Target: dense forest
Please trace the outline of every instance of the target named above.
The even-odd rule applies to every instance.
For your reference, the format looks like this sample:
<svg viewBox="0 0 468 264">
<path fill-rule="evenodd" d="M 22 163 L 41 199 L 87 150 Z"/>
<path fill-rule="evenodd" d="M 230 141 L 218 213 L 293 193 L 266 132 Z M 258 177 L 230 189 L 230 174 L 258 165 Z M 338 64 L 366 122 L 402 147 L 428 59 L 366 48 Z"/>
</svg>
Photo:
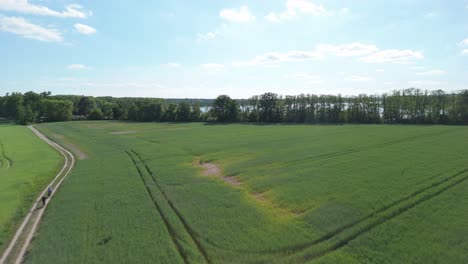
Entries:
<svg viewBox="0 0 468 264">
<path fill-rule="evenodd" d="M 246 99 L 236 100 L 222 94 L 215 99 L 173 99 L 96 97 L 68 95 L 52 95 L 49 91 L 38 94 L 33 92 L 7 94 L 0 98 L 0 117 L 14 120 L 20 124 L 88 119 L 93 120 L 123 120 L 155 122 L 194 122 L 201 121 L 224 122 L 293 123 L 348 123 L 399 124 L 468 124 L 468 90 L 463 90 L 457 93 L 446 93 L 442 90 L 430 91 L 411 88 L 403 90 L 398 90 L 382 95 L 361 95 L 344 97 L 340 95 L 322 95 L 304 94 L 292 96 L 281 96 L 274 93 L 267 93 Z"/>
</svg>

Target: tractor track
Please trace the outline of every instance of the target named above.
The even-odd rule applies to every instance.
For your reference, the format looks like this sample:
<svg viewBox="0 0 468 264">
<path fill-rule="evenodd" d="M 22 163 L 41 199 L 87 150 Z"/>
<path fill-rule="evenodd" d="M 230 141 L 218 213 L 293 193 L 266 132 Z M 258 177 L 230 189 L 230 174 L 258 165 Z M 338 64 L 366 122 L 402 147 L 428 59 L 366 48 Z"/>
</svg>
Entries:
<svg viewBox="0 0 468 264">
<path fill-rule="evenodd" d="M 6 166 L 5 168 L 7 169 L 13 166 L 13 162 L 12 159 L 9 158 L 5 153 L 5 149 L 3 143 L 0 141 L 1 154 L 3 158 L 3 160 L 6 160 L 7 161 Z M 1 162 L 0 167 L 3 167 L 3 162 Z"/>
<path fill-rule="evenodd" d="M 178 252 L 181 257 L 184 261 L 184 263 L 189 263 L 186 255 L 184 252 L 182 245 L 180 244 L 175 231 L 170 224 L 169 221 L 163 213 L 157 201 L 148 185 L 148 184 L 144 178 L 143 173 L 138 166 L 136 161 L 130 152 L 126 151 L 125 151 L 132 161 L 137 170 L 140 177 L 154 205 L 158 212 L 158 213 L 163 221 L 166 228 L 171 237 L 173 243 L 177 249 Z"/>
<path fill-rule="evenodd" d="M 27 127 L 32 130 L 33 133 L 61 154 L 64 158 L 64 165 L 54 178 L 40 194 L 25 217 L 23 221 L 17 230 L 14 236 L 3 253 L 0 259 L 0 264 L 13 263 L 18 264 L 22 263 L 32 240 L 35 234 L 41 220 L 44 212 L 51 199 L 55 194 L 58 189 L 69 174 L 75 163 L 75 159 L 72 153 L 57 143 L 51 140 L 44 135 L 32 126 Z M 47 193 L 48 186 L 53 186 L 54 192 L 53 192 L 44 206 L 40 207 L 41 201 L 41 197 Z"/>
<path fill-rule="evenodd" d="M 234 253 L 238 253 L 257 254 L 261 255 L 266 254 L 280 258 L 292 258 L 296 255 L 318 247 L 327 242 L 338 238 L 338 241 L 333 242 L 324 249 L 312 254 L 306 255 L 305 260 L 311 260 L 325 255 L 346 245 L 351 241 L 357 238 L 361 235 L 382 224 L 418 205 L 454 187 L 468 179 L 468 167 L 456 173 L 433 183 L 432 183 L 413 192 L 376 210 L 370 214 L 350 223 L 340 227 L 333 231 L 326 234 L 321 237 L 310 242 L 286 247 L 269 250 L 236 250 L 219 247 L 213 243 L 207 242 L 212 246 L 219 249 Z M 339 238 L 342 234 L 344 238 Z"/>
<path fill-rule="evenodd" d="M 237 250 L 221 247 L 205 239 L 199 238 L 212 247 L 228 252 L 235 253 L 243 253 L 257 255 L 262 255 L 266 254 L 288 262 L 292 259 L 301 260 L 312 260 L 328 254 L 346 245 L 353 240 L 382 224 L 418 205 L 454 187 L 468 179 L 468 175 L 460 176 L 468 172 L 468 167 L 456 173 L 434 182 L 388 204 L 357 220 L 336 229 L 310 242 L 269 250 Z M 415 136 L 359 148 L 352 149 L 340 152 L 330 153 L 306 158 L 301 160 L 315 159 L 320 160 L 348 154 L 406 142 L 452 132 L 449 130 L 437 133 L 433 133 L 420 136 Z M 153 174 L 147 165 L 139 155 L 139 154 L 132 150 L 133 153 L 141 160 L 149 174 L 152 176 L 162 193 L 168 203 L 196 244 L 200 245 L 199 241 L 192 229 L 164 192 L 159 186 Z M 208 259 L 206 254 L 203 248 L 199 248 L 200 252 Z M 309 251 L 313 251 L 313 253 L 306 253 Z"/>
<path fill-rule="evenodd" d="M 306 254 L 304 258 L 300 258 L 308 261 L 319 258 L 326 255 L 347 245 L 348 243 L 362 235 L 370 231 L 374 228 L 394 218 L 411 209 L 424 202 L 429 200 L 458 185 L 462 183 L 468 179 L 468 175 L 466 175 L 431 193 L 426 194 L 412 202 L 405 205 L 401 207 L 390 213 L 386 216 L 371 222 L 358 230 L 358 231 L 352 233 L 339 240 L 330 246 L 320 251 L 310 254 Z M 464 171 L 457 174 L 457 176 L 463 174 L 468 171 L 466 168 Z"/>
<path fill-rule="evenodd" d="M 145 171 L 149 175 L 157 189 L 161 194 L 164 200 L 182 225 L 186 234 L 188 234 L 190 238 L 196 246 L 198 252 L 202 255 L 205 262 L 208 263 L 212 263 L 206 251 L 198 239 L 196 234 L 182 215 L 177 209 L 164 191 L 159 184 L 156 178 L 148 166 L 137 152 L 132 150 L 126 152 L 129 156 L 133 162 L 146 188 L 166 227 L 171 236 L 172 240 L 176 246 L 177 250 L 183 259 L 185 263 L 190 263 L 189 259 L 183 247 L 179 241 L 178 238 L 177 232 L 171 223 L 168 218 L 164 213 L 156 198 L 152 193 L 150 187 L 149 189 L 148 183 L 144 178 L 144 173 L 137 163 L 137 159 L 143 166 Z"/>
</svg>

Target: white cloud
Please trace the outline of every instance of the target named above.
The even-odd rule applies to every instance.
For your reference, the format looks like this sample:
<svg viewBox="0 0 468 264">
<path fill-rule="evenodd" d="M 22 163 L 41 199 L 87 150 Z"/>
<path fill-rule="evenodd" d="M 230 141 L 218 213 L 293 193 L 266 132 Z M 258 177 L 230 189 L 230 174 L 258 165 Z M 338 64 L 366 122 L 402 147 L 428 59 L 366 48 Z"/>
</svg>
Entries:
<svg viewBox="0 0 468 264">
<path fill-rule="evenodd" d="M 445 74 L 445 71 L 437 69 L 433 70 L 429 70 L 427 71 L 415 73 L 418 75 L 441 75 Z"/>
<path fill-rule="evenodd" d="M 385 72 L 385 70 L 383 69 L 376 69 L 376 72 Z"/>
<path fill-rule="evenodd" d="M 302 14 L 306 15 L 319 16 L 328 14 L 327 10 L 321 5 L 316 4 L 310 1 L 304 0 L 286 0 L 286 10 L 280 13 L 271 12 L 264 17 L 267 21 L 272 22 L 280 22 L 284 20 L 291 19 Z M 347 12 L 350 10 L 346 9 L 343 11 Z"/>
<path fill-rule="evenodd" d="M 91 12 L 82 11 L 82 6 L 74 4 L 65 6 L 65 11 L 60 12 L 58 11 L 52 10 L 44 6 L 32 4 L 27 1 L 29 0 L 0 0 L 0 10 L 7 11 L 11 11 L 29 14 L 67 18 L 86 18 L 92 14 Z"/>
<path fill-rule="evenodd" d="M 384 50 L 377 52 L 365 57 L 361 58 L 361 62 L 362 61 L 369 63 L 389 63 L 406 64 L 410 63 L 415 60 L 423 59 L 424 57 L 422 52 L 410 50 L 406 50 L 388 49 L 389 50 Z"/>
<path fill-rule="evenodd" d="M 367 82 L 373 80 L 373 78 L 368 76 L 351 75 L 348 76 L 344 78 L 345 81 L 356 82 Z"/>
<path fill-rule="evenodd" d="M 354 42 L 354 43 L 339 45 L 322 44 L 317 46 L 316 50 L 320 53 L 326 55 L 324 54 L 329 54 L 335 56 L 345 56 L 343 57 L 352 56 L 360 56 L 370 54 L 379 50 L 375 45 L 368 45 L 360 43 Z"/>
<path fill-rule="evenodd" d="M 216 72 L 221 71 L 225 69 L 225 66 L 223 64 L 213 63 L 207 63 L 205 64 L 201 64 L 200 66 L 204 69 L 212 72 Z"/>
<path fill-rule="evenodd" d="M 74 24 L 75 29 L 80 33 L 83 34 L 87 35 L 94 34 L 98 31 L 94 28 L 83 24 L 77 23 L 78 24 Z"/>
<path fill-rule="evenodd" d="M 360 57 L 359 60 L 370 63 L 382 63 L 386 62 L 391 63 L 401 63 L 399 64 L 410 63 L 412 60 L 424 58 L 422 52 L 417 52 L 410 50 L 380 50 L 375 45 L 371 45 L 355 42 L 353 43 L 339 45 L 323 44 L 318 45 L 313 49 L 309 51 L 294 50 L 285 52 L 271 52 L 260 55 L 249 61 L 237 61 L 233 62 L 233 66 L 256 65 L 268 65 L 277 64 L 283 62 L 313 60 L 325 58 L 328 56 L 347 57 Z"/>
<path fill-rule="evenodd" d="M 410 81 L 409 83 L 410 85 L 419 86 L 442 86 L 447 85 L 447 82 L 436 81 L 426 80 L 418 80 L 414 81 Z"/>
<path fill-rule="evenodd" d="M 8 32 L 19 35 L 25 38 L 33 39 L 45 42 L 60 42 L 64 40 L 60 32 L 55 29 L 45 28 L 38 25 L 33 24 L 29 22 L 23 18 L 19 17 L 10 17 L 0 16 L 0 31 Z"/>
<path fill-rule="evenodd" d="M 467 47 L 468 45 L 468 38 L 466 38 L 459 43 L 457 44 L 462 47 Z M 461 52 L 462 55 L 468 55 L 468 49 L 464 48 Z"/>
<path fill-rule="evenodd" d="M 228 9 L 227 8 L 220 11 L 219 16 L 224 19 L 231 22 L 240 23 L 246 23 L 251 22 L 255 20 L 255 16 L 251 13 L 249 8 L 248 7 L 244 5 L 237 9 L 236 8 Z"/>
<path fill-rule="evenodd" d="M 319 53 L 312 51 L 304 51 L 292 50 L 294 51 L 283 52 L 285 53 L 275 52 L 271 52 L 261 55 L 257 56 L 253 59 L 249 61 L 245 62 L 234 62 L 233 64 L 234 66 L 253 65 L 278 64 L 277 63 L 292 61 L 301 61 L 319 59 L 322 57 Z"/>
<path fill-rule="evenodd" d="M 67 68 L 71 70 L 80 70 L 89 69 L 89 67 L 85 65 L 81 64 L 70 64 L 72 65 L 68 65 Z"/>
<path fill-rule="evenodd" d="M 216 38 L 218 34 L 217 32 L 209 32 L 205 33 L 198 33 L 197 36 L 197 41 L 201 42 L 202 41 L 208 41 Z"/>
</svg>

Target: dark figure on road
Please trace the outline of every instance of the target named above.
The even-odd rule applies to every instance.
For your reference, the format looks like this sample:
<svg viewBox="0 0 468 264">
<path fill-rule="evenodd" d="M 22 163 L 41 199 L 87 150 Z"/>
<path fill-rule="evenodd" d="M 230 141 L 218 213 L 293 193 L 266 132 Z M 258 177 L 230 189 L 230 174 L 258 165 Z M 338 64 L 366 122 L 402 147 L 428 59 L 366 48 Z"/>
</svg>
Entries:
<svg viewBox="0 0 468 264">
<path fill-rule="evenodd" d="M 48 197 L 50 197 L 52 193 L 53 190 L 51 185 L 50 187 L 49 185 L 47 193 L 48 195 Z"/>
<path fill-rule="evenodd" d="M 46 196 L 42 196 L 41 200 L 42 198 L 42 205 L 43 203 L 42 207 L 44 207 L 45 206 L 47 197 Z"/>
</svg>

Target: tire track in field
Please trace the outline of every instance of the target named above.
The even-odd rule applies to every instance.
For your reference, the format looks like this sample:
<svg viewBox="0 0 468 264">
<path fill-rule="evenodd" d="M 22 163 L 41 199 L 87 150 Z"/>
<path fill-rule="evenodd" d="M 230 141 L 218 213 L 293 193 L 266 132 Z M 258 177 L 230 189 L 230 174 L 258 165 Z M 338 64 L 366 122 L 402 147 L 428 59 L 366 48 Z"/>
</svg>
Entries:
<svg viewBox="0 0 468 264">
<path fill-rule="evenodd" d="M 317 161 L 336 157 L 368 150 L 402 143 L 430 137 L 444 134 L 452 132 L 454 130 L 445 130 L 435 133 L 431 133 L 398 139 L 382 143 L 371 145 L 356 148 L 352 148 L 347 150 L 334 152 L 315 155 L 291 161 L 284 164 L 291 166 L 307 160 Z"/>
<path fill-rule="evenodd" d="M 298 254 L 321 246 L 326 248 L 310 255 L 306 257 L 306 260 L 317 258 L 327 254 L 344 246 L 361 235 L 401 214 L 402 213 L 422 203 L 463 182 L 468 179 L 468 175 L 463 175 L 468 172 L 468 168 L 466 168 L 450 176 L 435 182 L 425 187 L 423 187 L 409 194 L 378 209 L 370 214 L 350 223 L 340 227 L 333 231 L 326 234 L 321 237 L 310 242 L 279 248 L 268 250 L 234 250 L 220 247 L 209 241 L 210 245 L 216 248 L 234 253 L 261 254 L 266 254 L 280 258 L 284 258 L 293 257 Z M 338 243 L 331 240 L 336 240 L 338 237 Z M 339 236 L 344 236 L 344 238 L 339 239 Z M 327 246 L 327 242 L 332 244 Z M 417 199 L 414 201 L 410 200 Z"/>
<path fill-rule="evenodd" d="M 370 231 L 374 228 L 389 221 L 394 218 L 411 209 L 422 203 L 427 201 L 462 183 L 468 179 L 468 174 L 452 182 L 431 193 L 432 192 L 425 194 L 421 197 L 416 199 L 416 200 L 396 209 L 395 211 L 391 212 L 386 216 L 375 220 L 365 225 L 361 228 L 354 232 L 345 236 L 341 239 L 325 248 L 311 254 L 307 254 L 300 258 L 308 261 L 313 260 L 319 258 L 339 249 L 345 246 L 352 241 L 362 235 Z M 464 174 L 468 172 L 468 168 L 456 174 L 458 176 Z"/>
<path fill-rule="evenodd" d="M 175 223 L 171 223 L 168 216 L 164 212 L 148 185 L 150 184 L 144 178 L 144 174 L 147 174 L 162 197 L 164 202 L 168 204 L 168 209 L 173 213 L 178 221 L 179 221 L 184 232 L 192 242 L 206 263 L 211 263 L 210 259 L 206 251 L 197 238 L 196 234 L 182 215 L 168 198 L 166 194 L 159 184 L 155 176 L 141 157 L 136 151 L 125 151 L 129 155 L 137 169 L 152 199 L 154 204 L 163 220 L 168 231 L 179 253 L 184 260 L 185 263 L 190 263 L 190 258 L 179 239 L 182 239 L 174 226 Z M 142 167 L 138 166 L 138 162 L 142 163 Z"/>
<path fill-rule="evenodd" d="M 12 159 L 9 158 L 5 153 L 5 149 L 3 143 L 0 141 L 1 154 L 3 158 L 3 160 L 6 160 L 6 167 L 4 168 L 8 168 L 7 169 L 11 167 L 12 167 L 13 163 Z M 2 162 L 0 167 L 3 167 L 3 162 Z"/>
<path fill-rule="evenodd" d="M 166 229 L 170 235 L 173 243 L 177 250 L 177 251 L 185 263 L 189 263 L 186 254 L 185 254 L 182 246 L 179 242 L 177 238 L 176 232 L 170 224 L 169 221 L 163 213 L 156 199 L 150 189 L 147 182 L 146 181 L 141 170 L 133 156 L 129 151 L 125 151 L 132 161 L 137 170 L 138 173 L 152 201 L 166 228 Z"/>
<path fill-rule="evenodd" d="M 50 200 L 55 194 L 74 166 L 75 162 L 75 159 L 72 153 L 57 143 L 51 140 L 44 135 L 32 126 L 27 126 L 33 133 L 61 154 L 64 158 L 64 165 L 54 178 L 40 194 L 25 217 L 23 221 L 17 230 L 14 236 L 3 253 L 0 259 L 0 264 L 11 263 L 19 264 L 23 263 L 26 254 L 44 212 L 50 201 L 47 201 L 44 206 L 40 207 L 41 199 L 47 192 L 49 186 L 53 186 L 54 190 L 48 199 Z"/>
<path fill-rule="evenodd" d="M 132 151 L 138 158 L 142 163 L 149 174 L 153 180 L 155 184 L 163 196 L 163 197 L 179 220 L 183 225 L 185 229 L 185 230 L 189 235 L 197 247 L 198 250 L 201 254 L 207 263 L 211 263 L 210 259 L 206 251 L 200 242 L 195 231 L 192 229 L 186 220 L 183 216 L 174 205 L 165 192 L 161 187 L 158 182 L 156 178 L 149 167 L 139 154 L 133 150 Z"/>
</svg>

